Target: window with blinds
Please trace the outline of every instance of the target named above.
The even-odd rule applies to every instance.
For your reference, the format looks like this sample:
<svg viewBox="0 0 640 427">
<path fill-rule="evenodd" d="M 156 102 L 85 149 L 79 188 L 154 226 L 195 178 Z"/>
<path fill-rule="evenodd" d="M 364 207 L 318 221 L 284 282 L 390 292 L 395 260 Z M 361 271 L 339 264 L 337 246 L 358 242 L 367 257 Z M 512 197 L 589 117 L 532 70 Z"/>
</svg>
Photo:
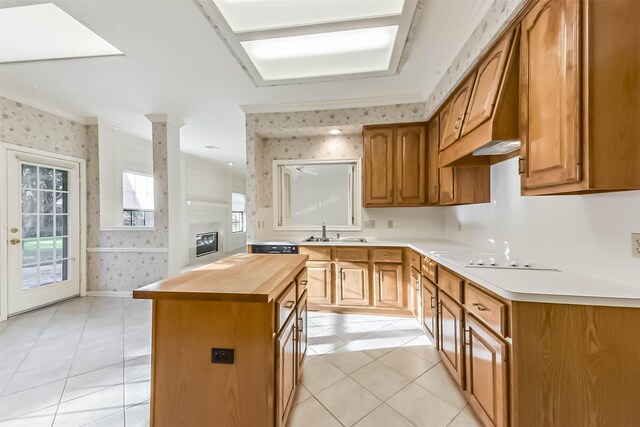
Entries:
<svg viewBox="0 0 640 427">
<path fill-rule="evenodd" d="M 154 226 L 154 187 L 153 176 L 129 171 L 123 171 L 123 226 Z"/>
<path fill-rule="evenodd" d="M 242 232 L 246 232 L 246 204 L 245 195 L 241 193 L 232 193 L 232 233 Z"/>
</svg>

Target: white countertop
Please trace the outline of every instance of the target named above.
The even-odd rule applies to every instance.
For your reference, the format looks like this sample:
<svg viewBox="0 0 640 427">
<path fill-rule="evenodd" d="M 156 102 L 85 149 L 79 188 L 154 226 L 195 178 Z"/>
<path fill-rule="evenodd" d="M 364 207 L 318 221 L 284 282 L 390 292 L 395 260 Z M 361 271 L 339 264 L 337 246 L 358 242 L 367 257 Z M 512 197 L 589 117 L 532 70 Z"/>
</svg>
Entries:
<svg viewBox="0 0 640 427">
<path fill-rule="evenodd" d="M 579 272 L 566 270 L 558 271 L 507 269 L 465 267 L 437 254 L 442 251 L 481 252 L 487 251 L 466 245 L 443 240 L 401 242 L 381 240 L 369 240 L 365 243 L 355 242 L 299 242 L 298 244 L 306 246 L 374 246 L 407 247 L 411 248 L 464 277 L 486 288 L 507 299 L 515 301 L 630 307 L 640 307 L 640 284 L 632 284 L 622 283 L 583 274 Z"/>
</svg>

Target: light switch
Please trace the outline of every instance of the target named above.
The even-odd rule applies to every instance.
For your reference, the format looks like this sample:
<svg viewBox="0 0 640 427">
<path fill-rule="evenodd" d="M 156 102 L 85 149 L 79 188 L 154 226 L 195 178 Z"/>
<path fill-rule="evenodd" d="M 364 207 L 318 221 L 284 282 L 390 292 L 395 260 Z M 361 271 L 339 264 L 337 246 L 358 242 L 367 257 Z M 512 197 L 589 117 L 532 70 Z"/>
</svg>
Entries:
<svg viewBox="0 0 640 427">
<path fill-rule="evenodd" d="M 640 258 L 640 233 L 632 233 L 632 257 L 636 258 Z"/>
</svg>

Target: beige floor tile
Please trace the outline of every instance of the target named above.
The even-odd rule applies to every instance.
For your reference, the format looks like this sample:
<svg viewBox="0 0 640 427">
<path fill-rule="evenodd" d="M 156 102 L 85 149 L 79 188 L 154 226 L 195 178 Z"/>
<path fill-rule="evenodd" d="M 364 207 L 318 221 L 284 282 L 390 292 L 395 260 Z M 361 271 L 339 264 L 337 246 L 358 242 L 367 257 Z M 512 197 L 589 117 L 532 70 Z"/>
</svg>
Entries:
<svg viewBox="0 0 640 427">
<path fill-rule="evenodd" d="M 382 403 L 380 400 L 351 378 L 346 377 L 319 393 L 315 395 L 316 399 L 326 408 L 330 411 L 333 416 L 340 421 L 343 425 L 348 427 L 353 425 Z"/>
<path fill-rule="evenodd" d="M 344 346 L 343 346 L 325 355 L 324 358 L 346 374 L 350 374 L 354 372 L 375 360 L 364 351 L 352 350 Z"/>
<path fill-rule="evenodd" d="M 402 374 L 408 378 L 414 380 L 434 366 L 433 362 L 424 359 L 402 348 L 397 348 L 379 359 L 379 361 L 383 363 L 392 369 Z"/>
<path fill-rule="evenodd" d="M 310 393 L 315 394 L 345 377 L 345 374 L 322 357 L 317 357 L 312 360 L 307 361 L 304 365 L 302 371 L 301 382 Z"/>
<path fill-rule="evenodd" d="M 480 421 L 473 412 L 471 408 L 468 406 L 459 413 L 456 417 L 447 427 L 482 427 L 482 423 Z"/>
<path fill-rule="evenodd" d="M 381 400 L 385 401 L 403 388 L 412 381 L 408 378 L 378 361 L 374 361 L 351 375 L 352 378 Z"/>
<path fill-rule="evenodd" d="M 286 427 L 342 427 L 335 417 L 314 398 L 310 398 L 292 409 Z"/>
<path fill-rule="evenodd" d="M 464 396 L 458 385 L 441 362 L 431 369 L 415 380 L 415 383 L 424 388 L 455 407 L 460 410 L 464 408 L 467 404 L 466 398 Z"/>
<path fill-rule="evenodd" d="M 0 423 L 1 427 L 50 427 L 52 426 L 57 409 L 57 405 L 53 405 L 53 406 L 7 421 Z"/>
<path fill-rule="evenodd" d="M 454 419 L 459 412 L 458 409 L 412 382 L 406 387 L 387 401 L 387 404 L 418 427 L 441 427 L 445 426 Z"/>
<path fill-rule="evenodd" d="M 412 427 L 411 423 L 386 404 L 383 404 L 370 413 L 355 425 L 355 427 Z"/>
<path fill-rule="evenodd" d="M 310 336 L 308 341 L 310 350 L 311 348 L 315 353 L 320 354 L 324 354 L 329 352 L 346 344 L 346 342 L 340 338 L 328 332 L 326 334 L 313 336 L 313 337 Z"/>
<path fill-rule="evenodd" d="M 0 398 L 0 421 L 16 418 L 51 406 L 58 403 L 62 394 L 65 383 L 65 380 L 61 380 L 52 383 L 4 396 Z"/>
<path fill-rule="evenodd" d="M 440 362 L 441 358 L 435 346 L 427 337 L 428 336 L 423 335 L 403 345 L 402 348 L 422 358 L 430 361 L 434 363 Z"/>
<path fill-rule="evenodd" d="M 293 407 L 297 406 L 298 405 L 306 400 L 311 397 L 311 394 L 300 382 L 297 386 L 297 388 L 293 403 Z"/>
</svg>

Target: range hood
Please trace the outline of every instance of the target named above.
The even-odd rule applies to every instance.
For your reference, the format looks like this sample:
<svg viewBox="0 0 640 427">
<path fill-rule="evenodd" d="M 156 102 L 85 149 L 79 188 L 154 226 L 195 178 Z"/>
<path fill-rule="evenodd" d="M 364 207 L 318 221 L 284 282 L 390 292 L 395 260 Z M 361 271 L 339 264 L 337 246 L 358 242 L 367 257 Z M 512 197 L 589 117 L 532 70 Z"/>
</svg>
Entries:
<svg viewBox="0 0 640 427">
<path fill-rule="evenodd" d="M 502 66 L 498 65 L 497 53 L 502 46 L 498 45 L 484 57 L 477 69 L 472 72 L 476 76 L 471 98 L 467 107 L 459 139 L 439 152 L 439 167 L 492 164 L 516 155 L 520 148 L 519 129 L 519 36 L 517 32 L 512 36 L 506 60 Z M 486 87 L 493 87 L 496 91 L 487 91 Z M 468 119 L 474 117 L 475 121 Z"/>
<path fill-rule="evenodd" d="M 504 140 L 500 141 L 492 141 L 486 145 L 478 149 L 473 152 L 473 156 L 480 156 L 505 155 L 511 153 L 520 149 L 521 144 L 520 140 Z"/>
</svg>

